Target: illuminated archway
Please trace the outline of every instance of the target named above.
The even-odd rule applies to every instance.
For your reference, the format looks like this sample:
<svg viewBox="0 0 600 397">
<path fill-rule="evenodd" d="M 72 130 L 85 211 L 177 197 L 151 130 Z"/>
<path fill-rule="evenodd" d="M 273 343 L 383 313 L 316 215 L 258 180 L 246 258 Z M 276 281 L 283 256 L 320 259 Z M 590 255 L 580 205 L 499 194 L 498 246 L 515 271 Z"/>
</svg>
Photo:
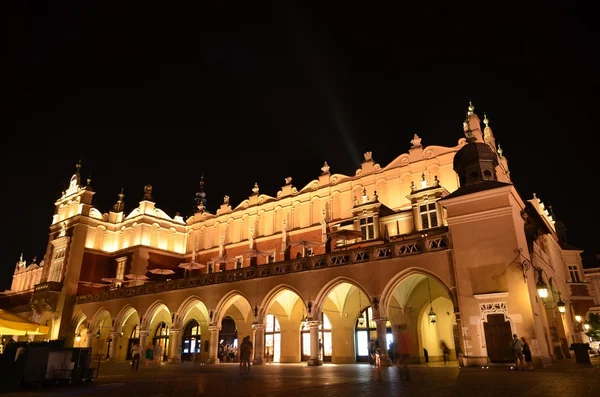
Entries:
<svg viewBox="0 0 600 397">
<path fill-rule="evenodd" d="M 88 341 L 92 350 L 92 354 L 101 359 L 107 359 L 110 357 L 110 353 L 112 341 L 110 333 L 113 327 L 111 314 L 105 309 L 101 307 L 92 318 L 88 332 L 88 340 L 91 338 L 91 341 Z"/>
<path fill-rule="evenodd" d="M 356 328 L 357 321 L 362 312 L 370 307 L 370 301 L 369 294 L 354 280 L 345 277 L 341 277 L 333 280 L 325 286 L 319 294 L 313 306 L 313 317 L 324 313 L 328 318 L 331 328 L 331 346 L 327 340 L 322 340 L 323 345 L 322 350 L 331 352 L 331 362 L 336 363 L 353 363 L 357 361 L 358 346 L 356 342 L 363 343 L 363 335 L 362 330 Z M 366 341 L 368 345 L 368 334 Z"/>
<path fill-rule="evenodd" d="M 450 350 L 449 360 L 456 360 L 455 348 L 459 332 L 455 328 L 454 302 L 449 290 L 440 279 L 433 274 L 423 269 L 410 269 L 393 278 L 384 289 L 381 301 L 382 310 L 385 310 L 393 328 L 393 335 L 396 336 L 400 327 L 406 327 L 406 332 L 413 337 L 408 347 L 412 361 L 422 363 L 430 361 L 444 361 L 443 352 L 440 343 L 444 342 Z M 430 316 L 433 310 L 435 317 Z M 393 357 L 393 351 L 389 354 Z"/>
<path fill-rule="evenodd" d="M 219 327 L 218 347 L 217 356 L 225 362 L 225 346 L 229 343 L 235 346 L 239 345 L 239 340 L 246 336 L 252 337 L 253 334 L 252 325 L 254 318 L 253 310 L 247 298 L 240 291 L 232 291 L 223 297 L 217 306 L 216 313 L 213 314 L 212 323 Z"/>
<path fill-rule="evenodd" d="M 73 347 L 88 347 L 88 325 L 87 316 L 81 311 L 73 318 L 73 328 L 75 331 L 74 336 Z"/>
<path fill-rule="evenodd" d="M 126 359 L 128 360 L 132 358 L 131 350 L 136 343 L 140 343 L 140 318 L 136 309 L 129 305 L 126 305 L 119 313 L 116 318 L 115 325 L 115 329 L 119 334 L 119 344 L 121 348 L 115 351 L 116 359 Z"/>
<path fill-rule="evenodd" d="M 189 361 L 193 360 L 198 361 L 207 361 L 209 353 L 210 333 L 208 329 L 209 323 L 209 312 L 204 302 L 198 296 L 190 296 L 181 304 L 175 315 L 176 321 L 176 327 L 182 330 L 181 338 L 182 356 L 182 360 Z"/>
<path fill-rule="evenodd" d="M 149 331 L 146 343 L 150 345 L 156 350 L 159 345 L 161 354 L 158 359 L 160 361 L 167 361 L 168 359 L 170 346 L 170 330 L 172 327 L 172 318 L 171 311 L 165 303 L 161 301 L 154 302 L 149 308 L 144 316 L 142 329 L 145 329 Z"/>
<path fill-rule="evenodd" d="M 299 293 L 289 285 L 282 285 L 275 288 L 267 294 L 263 302 L 263 309 L 259 315 L 265 324 L 265 338 L 264 342 L 265 350 L 265 355 L 269 354 L 275 362 L 301 362 L 301 333 L 300 331 L 303 320 L 307 318 L 307 312 L 306 307 Z"/>
</svg>

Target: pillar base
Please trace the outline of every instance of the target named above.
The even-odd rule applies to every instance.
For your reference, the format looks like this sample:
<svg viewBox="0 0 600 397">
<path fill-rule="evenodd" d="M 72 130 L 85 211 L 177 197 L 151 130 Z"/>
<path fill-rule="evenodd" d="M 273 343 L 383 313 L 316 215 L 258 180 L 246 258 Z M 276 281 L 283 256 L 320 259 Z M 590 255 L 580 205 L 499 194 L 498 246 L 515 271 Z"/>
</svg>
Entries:
<svg viewBox="0 0 600 397">
<path fill-rule="evenodd" d="M 312 358 L 308 360 L 307 363 L 308 366 L 319 366 L 323 365 L 323 361 L 319 359 L 314 359 Z"/>
<path fill-rule="evenodd" d="M 219 358 L 208 358 L 206 362 L 206 364 L 219 364 L 220 362 Z"/>
<path fill-rule="evenodd" d="M 262 365 L 263 363 L 263 359 L 261 358 L 257 358 L 259 359 L 253 359 L 252 364 L 253 365 Z"/>
</svg>

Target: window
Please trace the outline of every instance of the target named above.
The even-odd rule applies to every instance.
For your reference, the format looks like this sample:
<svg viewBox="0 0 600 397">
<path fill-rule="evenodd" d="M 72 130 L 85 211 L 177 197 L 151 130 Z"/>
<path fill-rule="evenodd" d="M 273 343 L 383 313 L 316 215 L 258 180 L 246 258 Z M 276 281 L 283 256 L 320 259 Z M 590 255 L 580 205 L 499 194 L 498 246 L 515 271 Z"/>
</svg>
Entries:
<svg viewBox="0 0 600 397">
<path fill-rule="evenodd" d="M 361 218 L 359 222 L 362 235 L 362 240 L 368 240 L 373 239 L 375 238 L 374 231 L 374 219 L 371 215 L 371 217 Z"/>
<path fill-rule="evenodd" d="M 267 257 L 266 260 L 267 258 L 267 263 L 270 264 L 275 262 L 275 252 L 271 252 Z"/>
<path fill-rule="evenodd" d="M 435 203 L 430 203 L 428 204 L 424 204 L 420 205 L 419 209 L 421 218 L 421 223 L 422 229 L 425 229 L 438 227 L 437 211 Z"/>
<path fill-rule="evenodd" d="M 243 266 L 243 256 L 237 256 L 235 259 L 235 269 L 241 269 Z"/>
<path fill-rule="evenodd" d="M 50 275 L 48 281 L 60 282 L 62 278 L 62 273 L 65 256 L 66 248 L 57 249 L 54 258 L 51 268 Z"/>
<path fill-rule="evenodd" d="M 577 265 L 570 265 L 568 266 L 569 270 L 569 274 L 571 279 L 571 282 L 581 282 L 581 281 L 578 268 Z"/>
<path fill-rule="evenodd" d="M 304 257 L 309 257 L 314 255 L 314 253 L 313 248 L 309 247 L 305 247 L 304 250 Z"/>
<path fill-rule="evenodd" d="M 117 266 L 115 278 L 120 280 L 124 280 L 125 274 L 125 268 L 127 257 L 117 258 Z M 123 283 L 120 282 L 115 283 L 119 286 Z"/>
<path fill-rule="evenodd" d="M 207 272 L 208 274 L 212 274 L 214 270 L 214 262 L 208 262 L 207 265 Z"/>
</svg>

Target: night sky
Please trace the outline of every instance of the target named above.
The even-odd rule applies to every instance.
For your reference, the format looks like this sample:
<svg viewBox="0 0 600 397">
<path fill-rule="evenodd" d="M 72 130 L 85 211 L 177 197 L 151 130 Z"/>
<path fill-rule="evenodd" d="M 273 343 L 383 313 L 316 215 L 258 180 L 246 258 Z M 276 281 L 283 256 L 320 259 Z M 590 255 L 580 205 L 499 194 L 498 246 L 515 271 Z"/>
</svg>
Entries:
<svg viewBox="0 0 600 397">
<path fill-rule="evenodd" d="M 409 149 L 413 133 L 421 135 L 424 145 L 454 146 L 463 135 L 462 124 L 470 97 L 481 120 L 485 111 L 508 160 L 514 184 L 525 200 L 535 192 L 567 225 L 569 241 L 592 257 L 600 250 L 597 230 L 600 220 L 595 197 L 598 144 L 596 122 L 600 89 L 599 34 L 591 11 L 571 0 L 562 5 L 501 2 L 492 7 L 481 2 L 404 2 L 395 8 L 367 2 L 305 2 L 201 2 L 188 2 L 185 7 L 173 2 L 124 2 L 63 5 L 36 3 L 6 19 L 0 91 L 2 195 L 0 289 L 9 288 L 14 265 L 22 251 L 28 261 L 35 255 L 43 258 L 55 202 L 82 157 L 84 178 L 91 174 L 97 208 L 107 213 L 123 186 L 127 213 L 142 199 L 144 184 L 153 184 L 156 205 L 171 215 L 188 213 L 202 173 L 205 178 L 209 211 L 214 213 L 227 193 L 234 207 L 251 193 L 255 181 L 262 192 L 274 196 L 289 175 L 298 189 L 318 176 L 325 160 L 333 173 L 353 175 L 367 150 L 382 167 Z"/>
</svg>

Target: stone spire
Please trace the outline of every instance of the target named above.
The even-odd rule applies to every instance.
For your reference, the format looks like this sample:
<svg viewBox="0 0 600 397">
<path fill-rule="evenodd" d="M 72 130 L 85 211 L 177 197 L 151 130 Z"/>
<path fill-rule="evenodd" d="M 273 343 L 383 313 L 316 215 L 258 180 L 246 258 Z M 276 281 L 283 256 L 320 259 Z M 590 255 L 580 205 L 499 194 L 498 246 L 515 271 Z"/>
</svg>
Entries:
<svg viewBox="0 0 600 397">
<path fill-rule="evenodd" d="M 498 166 L 498 156 L 492 150 L 489 145 L 482 142 L 471 140 L 468 144 L 462 147 L 455 155 L 453 163 L 453 168 L 459 177 L 461 187 L 463 186 L 485 181 L 497 181 L 496 167 Z"/>
<path fill-rule="evenodd" d="M 489 120 L 487 117 L 486 113 L 484 113 L 484 119 L 483 121 L 485 126 L 484 131 L 484 142 L 489 145 L 491 149 L 495 152 L 497 152 L 495 137 L 491 128 L 489 125 Z"/>
<path fill-rule="evenodd" d="M 474 112 L 475 108 L 470 99 L 469 104 L 465 121 L 463 123 L 463 129 L 466 136 L 468 142 L 484 142 L 480 124 L 481 124 L 480 120 Z"/>
<path fill-rule="evenodd" d="M 202 213 L 208 210 L 206 206 L 207 204 L 206 194 L 204 190 L 204 188 L 205 184 L 203 174 L 199 183 L 200 187 L 198 193 L 197 191 L 196 196 L 194 200 L 195 204 L 195 212 L 198 213 Z"/>
<path fill-rule="evenodd" d="M 112 212 L 116 212 L 116 213 L 125 211 L 124 210 L 124 203 L 123 199 L 125 195 L 123 192 L 124 191 L 123 187 L 118 195 L 118 199 L 117 201 L 112 208 Z"/>
</svg>

